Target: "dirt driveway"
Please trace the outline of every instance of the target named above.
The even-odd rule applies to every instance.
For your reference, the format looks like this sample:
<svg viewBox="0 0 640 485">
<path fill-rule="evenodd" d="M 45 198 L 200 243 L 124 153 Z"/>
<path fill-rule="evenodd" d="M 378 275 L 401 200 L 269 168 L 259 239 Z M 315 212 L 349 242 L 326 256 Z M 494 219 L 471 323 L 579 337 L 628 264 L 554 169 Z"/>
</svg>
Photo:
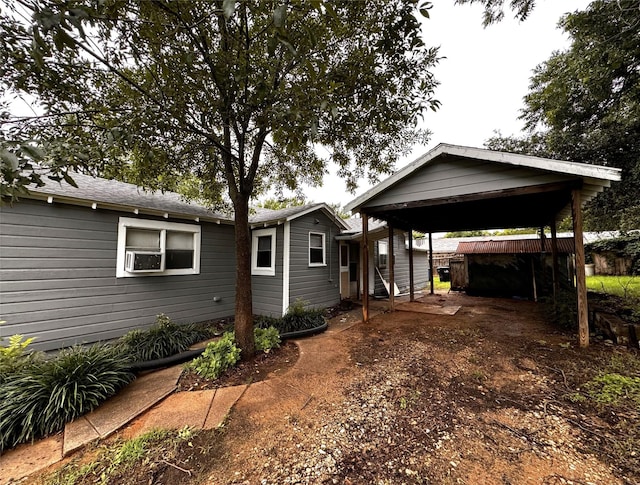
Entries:
<svg viewBox="0 0 640 485">
<path fill-rule="evenodd" d="M 541 306 L 530 302 L 451 295 L 426 296 L 422 301 L 429 305 L 461 306 L 456 315 L 437 315 L 402 311 L 377 315 L 368 325 L 359 324 L 324 341 L 327 357 L 321 378 L 285 374 L 306 388 L 312 397 L 303 401 L 290 396 L 283 384 L 270 403 L 257 403 L 241 399 L 229 419 L 221 440 L 196 461 L 201 465 L 200 481 L 218 484 L 640 484 L 639 449 L 627 449 L 638 430 L 637 414 L 624 418 L 586 407 L 567 398 L 598 369 L 614 358 L 637 359 L 637 354 L 596 343 L 586 350 L 576 348 L 574 336 L 547 325 Z"/>
</svg>

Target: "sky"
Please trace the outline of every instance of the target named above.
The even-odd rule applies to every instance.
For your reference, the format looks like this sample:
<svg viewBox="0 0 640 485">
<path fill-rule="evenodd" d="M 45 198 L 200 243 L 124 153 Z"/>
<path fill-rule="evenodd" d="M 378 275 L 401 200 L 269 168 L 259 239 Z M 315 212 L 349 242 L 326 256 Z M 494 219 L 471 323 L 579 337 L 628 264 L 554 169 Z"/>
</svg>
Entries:
<svg viewBox="0 0 640 485">
<path fill-rule="evenodd" d="M 554 51 L 565 49 L 569 44 L 568 37 L 556 26 L 563 13 L 585 9 L 590 0 L 545 0 L 538 2 L 532 14 L 523 22 L 516 21 L 508 11 L 503 21 L 486 28 L 482 27 L 482 7 L 478 5 L 453 6 L 453 0 L 434 0 L 430 18 L 423 21 L 423 38 L 428 46 L 440 46 L 439 56 L 444 57 L 434 70 L 435 76 L 440 83 L 433 96 L 443 104 L 438 111 L 426 113 L 424 126 L 433 133 L 429 145 L 414 147 L 413 152 L 398 163 L 396 170 L 401 168 L 440 143 L 479 147 L 498 130 L 504 136 L 521 134 L 522 122 L 518 119 L 523 103 L 522 99 L 528 92 L 529 80 L 535 67 L 549 58 Z M 370 188 L 363 180 L 355 194 L 347 192 L 344 182 L 335 175 L 335 169 L 331 169 L 332 174 L 325 176 L 323 187 L 317 188 L 310 187 L 303 190 L 309 201 L 346 204 Z"/>
</svg>

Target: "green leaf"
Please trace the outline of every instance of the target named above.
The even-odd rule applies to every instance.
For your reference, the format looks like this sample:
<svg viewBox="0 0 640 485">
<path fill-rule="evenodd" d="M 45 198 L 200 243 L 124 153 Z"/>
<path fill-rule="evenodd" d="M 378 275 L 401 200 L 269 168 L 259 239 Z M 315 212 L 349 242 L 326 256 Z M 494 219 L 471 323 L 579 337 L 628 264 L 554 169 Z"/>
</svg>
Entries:
<svg viewBox="0 0 640 485">
<path fill-rule="evenodd" d="M 19 160 L 17 156 L 13 153 L 3 148 L 0 152 L 0 159 L 2 159 L 4 163 L 8 164 L 14 171 L 18 170 L 19 164 Z"/>
<path fill-rule="evenodd" d="M 224 0 L 222 8 L 224 17 L 228 19 L 232 16 L 235 10 L 235 8 L 236 0 Z"/>
<path fill-rule="evenodd" d="M 64 180 L 69 184 L 75 188 L 78 188 L 78 186 L 71 176 L 66 172 L 64 172 L 63 175 Z"/>
<path fill-rule="evenodd" d="M 285 5 L 281 5 L 274 9 L 273 15 L 274 25 L 277 28 L 283 28 L 285 23 L 286 16 L 287 10 L 286 12 L 286 7 Z"/>
</svg>

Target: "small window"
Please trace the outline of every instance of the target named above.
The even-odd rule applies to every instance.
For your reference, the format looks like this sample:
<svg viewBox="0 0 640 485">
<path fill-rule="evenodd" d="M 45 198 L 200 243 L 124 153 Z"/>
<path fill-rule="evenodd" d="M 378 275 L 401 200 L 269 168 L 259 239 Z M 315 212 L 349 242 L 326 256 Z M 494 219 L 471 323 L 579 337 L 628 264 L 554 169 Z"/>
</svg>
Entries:
<svg viewBox="0 0 640 485">
<path fill-rule="evenodd" d="M 340 264 L 341 268 L 348 268 L 349 264 L 349 248 L 347 244 L 342 244 L 340 247 Z"/>
<path fill-rule="evenodd" d="M 388 245 L 387 241 L 378 241 L 378 268 L 382 269 L 387 267 L 388 257 Z"/>
<path fill-rule="evenodd" d="M 275 263 L 276 241 L 276 228 L 272 229 L 266 229 L 253 231 L 252 240 L 252 275 L 258 275 L 275 276 Z"/>
<path fill-rule="evenodd" d="M 326 265 L 325 258 L 325 233 L 309 233 L 309 266 L 322 266 Z"/>
<path fill-rule="evenodd" d="M 183 275 L 200 273 L 200 259 L 201 227 L 196 225 L 121 217 L 119 221 L 118 234 L 118 247 L 116 277 L 122 277 Z"/>
</svg>

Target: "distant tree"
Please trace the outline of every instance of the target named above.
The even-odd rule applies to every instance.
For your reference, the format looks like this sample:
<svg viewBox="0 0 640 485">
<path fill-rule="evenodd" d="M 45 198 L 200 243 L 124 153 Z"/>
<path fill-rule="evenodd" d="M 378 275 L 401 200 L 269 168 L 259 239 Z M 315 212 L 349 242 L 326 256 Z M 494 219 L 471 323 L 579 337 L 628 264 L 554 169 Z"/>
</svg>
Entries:
<svg viewBox="0 0 640 485">
<path fill-rule="evenodd" d="M 493 23 L 501 21 L 505 15 L 505 0 L 455 0 L 455 4 L 482 4 L 485 8 L 483 15 L 483 24 L 487 26 Z M 509 7 L 514 13 L 514 17 L 520 20 L 525 20 L 531 12 L 535 6 L 536 0 L 509 0 Z"/>
<path fill-rule="evenodd" d="M 569 50 L 555 53 L 534 71 L 522 116 L 526 123 L 528 136 L 520 139 L 496 137 L 487 142 L 487 147 L 545 156 L 553 158 L 622 168 L 622 180 L 592 200 L 585 210 L 585 228 L 592 230 L 627 230 L 640 227 L 640 3 L 636 0 L 605 1 L 599 0 L 591 3 L 585 11 L 568 14 L 562 19 L 561 26 L 572 37 Z"/>
<path fill-rule="evenodd" d="M 306 205 L 306 200 L 295 197 L 290 197 L 288 198 L 270 198 L 263 201 L 257 204 L 257 207 L 273 210 L 279 210 L 291 207 Z"/>
<path fill-rule="evenodd" d="M 391 172 L 396 161 L 416 143 L 425 143 L 429 132 L 415 128 L 425 110 L 438 108 L 439 103 L 432 96 L 436 83 L 431 71 L 438 59 L 437 49 L 424 46 L 417 14 L 428 15 L 428 5 L 418 5 L 417 0 L 336 1 L 210 0 L 130 0 L 108 1 L 80 0 L 14 0 L 0 3 L 0 62 L 4 97 L 0 112 L 0 152 L 2 197 L 17 197 L 29 183 L 42 183 L 43 172 L 73 184 L 71 168 L 113 177 L 125 172 L 128 181 L 153 189 L 172 188 L 185 177 L 193 177 L 187 191 L 218 206 L 228 199 L 234 209 L 237 268 L 236 283 L 235 336 L 245 359 L 254 354 L 250 260 L 249 200 L 275 184 L 294 190 L 300 183 L 320 184 L 327 162 L 315 147 L 323 146 L 350 189 L 356 188 L 358 178 Z M 15 115 L 10 106 L 11 97 L 30 100 L 34 114 Z"/>
<path fill-rule="evenodd" d="M 444 238 L 456 238 L 469 237 L 488 236 L 492 234 L 488 231 L 482 230 L 472 230 L 470 231 L 459 231 L 449 232 L 445 234 Z"/>
</svg>

